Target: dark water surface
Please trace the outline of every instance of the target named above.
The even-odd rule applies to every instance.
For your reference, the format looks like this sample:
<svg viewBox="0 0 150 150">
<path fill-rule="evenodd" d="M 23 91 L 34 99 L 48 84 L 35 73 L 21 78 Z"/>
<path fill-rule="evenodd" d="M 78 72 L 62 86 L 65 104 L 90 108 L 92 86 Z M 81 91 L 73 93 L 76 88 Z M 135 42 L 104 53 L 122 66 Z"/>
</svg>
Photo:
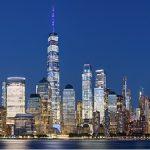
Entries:
<svg viewBox="0 0 150 150">
<path fill-rule="evenodd" d="M 100 140 L 102 141 L 96 140 L 16 140 L 9 139 L 5 140 L 0 140 L 0 149 L 150 149 L 150 140 L 148 141 L 149 140 L 141 141 L 143 140 L 135 141 L 131 141 L 133 140 L 127 141 L 110 141 Z"/>
</svg>

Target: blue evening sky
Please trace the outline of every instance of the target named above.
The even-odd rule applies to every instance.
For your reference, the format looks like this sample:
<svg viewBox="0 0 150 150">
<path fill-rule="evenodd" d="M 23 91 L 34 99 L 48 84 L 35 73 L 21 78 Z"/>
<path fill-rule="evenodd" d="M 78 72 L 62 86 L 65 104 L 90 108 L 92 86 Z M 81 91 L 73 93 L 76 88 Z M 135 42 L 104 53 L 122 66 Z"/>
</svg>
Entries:
<svg viewBox="0 0 150 150">
<path fill-rule="evenodd" d="M 81 100 L 81 76 L 84 63 L 90 63 L 92 66 L 94 80 L 94 70 L 104 68 L 107 74 L 107 87 L 110 88 L 120 94 L 122 86 L 122 79 L 124 75 L 128 75 L 128 86 L 131 90 L 132 94 L 132 98 L 134 106 L 138 106 L 138 94 L 140 87 L 144 87 L 145 94 L 150 96 L 150 67 L 149 69 L 150 58 L 150 1 L 146 0 L 65 0 L 1 0 L 0 3 L 0 82 L 11 76 L 22 76 L 26 77 L 26 98 L 28 101 L 29 94 L 35 92 L 35 84 L 45 76 L 46 76 L 47 46 L 47 41 L 48 35 L 51 31 L 51 5 L 55 2 L 55 25 L 56 23 L 55 30 L 59 35 L 60 61 L 60 67 L 61 89 L 63 89 L 68 82 L 73 85 L 76 91 L 76 98 Z"/>
</svg>

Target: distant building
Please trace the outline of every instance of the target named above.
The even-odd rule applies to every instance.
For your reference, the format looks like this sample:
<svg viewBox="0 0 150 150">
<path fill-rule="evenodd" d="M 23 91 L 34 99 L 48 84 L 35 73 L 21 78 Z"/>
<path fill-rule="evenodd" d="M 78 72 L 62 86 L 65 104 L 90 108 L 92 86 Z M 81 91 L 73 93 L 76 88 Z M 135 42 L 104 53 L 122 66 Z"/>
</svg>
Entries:
<svg viewBox="0 0 150 150">
<path fill-rule="evenodd" d="M 95 77 L 95 81 L 94 96 L 94 111 L 99 111 L 100 113 L 100 123 L 103 124 L 104 124 L 104 120 L 105 108 L 105 101 L 104 96 L 105 98 L 106 81 L 106 75 L 103 69 L 99 70 L 96 70 L 95 73 L 96 73 Z"/>
<path fill-rule="evenodd" d="M 140 120 L 140 108 L 136 108 L 136 120 Z"/>
<path fill-rule="evenodd" d="M 126 124 L 127 126 L 126 121 L 126 116 L 125 107 L 124 103 L 125 105 L 124 100 L 122 95 L 117 95 L 117 132 L 123 134 L 121 133 L 126 133 L 127 129 L 126 131 Z"/>
<path fill-rule="evenodd" d="M 82 118 L 84 123 L 86 119 L 86 124 L 87 122 L 92 123 L 93 106 L 92 88 L 92 74 L 91 65 L 89 64 L 84 64 L 83 72 L 82 77 Z"/>
<path fill-rule="evenodd" d="M 7 91 L 6 82 L 2 82 L 2 106 L 6 108 L 6 104 L 7 96 Z"/>
<path fill-rule="evenodd" d="M 30 95 L 27 108 L 27 113 L 36 114 L 40 114 L 41 112 L 41 99 L 40 94 L 30 94 Z"/>
<path fill-rule="evenodd" d="M 110 90 L 108 97 L 108 109 L 109 115 L 110 127 L 109 127 L 111 135 L 112 134 L 116 134 L 117 132 L 117 96 L 115 92 L 111 91 Z"/>
<path fill-rule="evenodd" d="M 72 133 L 75 132 L 75 124 L 76 126 L 75 117 L 75 92 L 72 85 L 68 84 L 63 91 L 63 133 L 66 134 Z"/>
<path fill-rule="evenodd" d="M 0 108 L 0 136 L 5 136 L 7 134 L 6 129 L 6 108 L 2 106 Z"/>
<path fill-rule="evenodd" d="M 50 134 L 52 126 L 52 110 L 51 105 L 52 107 L 51 94 L 51 88 L 50 84 L 47 80 L 46 78 L 42 78 L 44 79 L 40 80 L 36 87 L 36 93 L 39 94 L 41 99 L 40 98 L 41 102 L 41 108 L 40 112 L 41 112 L 40 116 L 41 120 L 40 119 L 41 125 L 40 129 L 41 133 L 42 134 Z"/>
<path fill-rule="evenodd" d="M 122 94 L 124 101 L 125 109 L 129 111 L 130 113 L 131 111 L 131 107 L 132 109 L 131 104 L 131 93 L 130 89 L 127 88 L 127 77 L 125 77 L 127 76 L 123 77 L 123 83 Z"/>
<path fill-rule="evenodd" d="M 97 137 L 100 132 L 100 112 L 98 111 L 94 112 L 93 113 L 93 135 Z"/>
<path fill-rule="evenodd" d="M 15 135 L 18 136 L 24 136 L 33 135 L 34 133 L 34 116 L 31 114 L 16 114 L 15 119 Z"/>
<path fill-rule="evenodd" d="M 77 104 L 76 117 L 76 124 L 77 126 L 81 126 L 82 120 L 82 101 L 78 101 Z"/>
<path fill-rule="evenodd" d="M 32 114 L 34 116 L 35 124 L 35 128 L 36 134 L 40 134 L 41 132 L 41 126 L 43 126 L 41 123 L 41 106 L 42 108 L 41 104 L 42 106 L 41 99 L 41 98 L 39 94 L 31 94 L 28 102 L 27 111 L 28 114 Z"/>
<path fill-rule="evenodd" d="M 150 105 L 150 101 L 149 97 L 145 96 L 142 91 L 141 91 L 139 95 L 139 101 L 140 115 L 140 119 L 142 126 L 142 133 L 144 134 L 148 132 L 148 126 L 149 122 L 148 124 L 150 117 L 150 111 L 149 107 Z"/>
<path fill-rule="evenodd" d="M 14 121 L 16 114 L 25 114 L 25 78 L 21 77 L 9 77 L 8 79 L 7 77 L 6 86 L 7 93 L 6 98 L 7 96 L 6 101 L 6 111 L 7 109 L 6 124 L 10 126 L 11 126 L 11 131 L 12 131 L 11 133 L 13 136 L 14 132 L 14 126 L 15 122 Z"/>
</svg>

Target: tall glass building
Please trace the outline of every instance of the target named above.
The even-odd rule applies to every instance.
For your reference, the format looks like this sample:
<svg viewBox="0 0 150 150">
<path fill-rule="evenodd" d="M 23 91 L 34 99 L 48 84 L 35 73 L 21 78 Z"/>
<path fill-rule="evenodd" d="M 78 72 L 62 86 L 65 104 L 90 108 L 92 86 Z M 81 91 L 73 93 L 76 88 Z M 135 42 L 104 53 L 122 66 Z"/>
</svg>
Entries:
<svg viewBox="0 0 150 150">
<path fill-rule="evenodd" d="M 6 83 L 7 82 L 2 82 L 2 106 L 6 108 L 6 100 L 7 96 L 6 93 L 7 95 Z"/>
<path fill-rule="evenodd" d="M 52 108 L 53 124 L 60 124 L 60 103 L 61 99 L 60 94 L 60 77 L 59 60 L 59 54 L 58 39 L 58 35 L 54 30 L 54 7 L 52 10 L 52 33 L 49 34 L 48 40 L 47 57 L 47 79 L 51 86 L 52 94 Z"/>
<path fill-rule="evenodd" d="M 83 121 L 85 120 L 89 120 L 89 122 L 92 118 L 93 110 L 93 104 L 92 89 L 92 72 L 91 65 L 89 64 L 84 64 L 83 72 L 82 77 L 82 117 Z"/>
<path fill-rule="evenodd" d="M 75 90 L 74 90 L 72 85 L 68 84 L 63 91 L 63 133 L 66 134 L 73 133 L 75 130 L 75 124 L 76 126 L 75 117 Z"/>
<path fill-rule="evenodd" d="M 40 95 L 41 101 L 41 107 L 40 111 L 41 115 L 40 113 L 41 121 L 41 132 L 43 132 L 45 134 L 49 134 L 51 130 L 52 126 L 52 120 L 51 109 L 52 111 L 51 104 L 51 88 L 50 84 L 47 80 L 46 78 L 42 78 L 44 79 L 40 80 L 36 87 L 36 93 Z"/>
<path fill-rule="evenodd" d="M 7 78 L 6 86 L 7 90 L 7 94 L 6 98 L 7 96 L 6 105 L 7 115 L 6 124 L 14 125 L 14 118 L 16 115 L 17 114 L 24 114 L 25 112 L 25 78 L 21 77 L 11 77 Z"/>
<path fill-rule="evenodd" d="M 109 125 L 110 133 L 116 134 L 114 133 L 117 133 L 117 96 L 115 92 L 111 91 L 110 90 L 108 97 L 108 107 L 109 119 L 110 123 L 109 121 L 110 127 Z"/>
<path fill-rule="evenodd" d="M 103 124 L 104 122 L 105 106 L 105 100 L 104 96 L 105 97 L 106 81 L 106 75 L 103 69 L 99 70 L 96 70 L 95 73 L 96 73 L 95 77 L 95 81 L 94 96 L 94 111 L 96 111 L 100 112 L 100 123 Z"/>
</svg>

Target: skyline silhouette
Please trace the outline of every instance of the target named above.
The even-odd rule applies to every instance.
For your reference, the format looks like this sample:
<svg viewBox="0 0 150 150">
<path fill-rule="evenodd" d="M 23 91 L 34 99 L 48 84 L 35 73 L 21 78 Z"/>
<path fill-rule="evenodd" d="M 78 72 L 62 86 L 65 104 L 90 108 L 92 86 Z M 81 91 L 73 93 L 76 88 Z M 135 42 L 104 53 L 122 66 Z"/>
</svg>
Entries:
<svg viewBox="0 0 150 150">
<path fill-rule="evenodd" d="M 104 69 L 107 76 L 107 87 L 119 94 L 121 94 L 123 77 L 125 74 L 128 78 L 128 88 L 131 89 L 133 105 L 138 107 L 138 93 L 141 87 L 144 88 L 145 95 L 150 96 L 150 77 L 150 72 L 148 67 L 150 51 L 149 53 L 150 46 L 149 42 L 150 38 L 150 9 L 149 11 L 150 2 L 146 1 L 121 1 L 117 0 L 113 1 L 110 0 L 106 1 L 93 0 L 81 1 L 80 0 L 72 1 L 67 0 L 64 2 L 56 0 L 34 1 L 15 0 L 13 1 L 7 0 L 1 2 L 0 9 L 0 21 L 1 25 L 0 30 L 0 48 L 1 52 L 0 59 L 0 66 L 1 70 L 0 81 L 4 81 L 7 77 L 14 76 L 22 76 L 26 78 L 26 100 L 28 101 L 29 96 L 31 93 L 35 93 L 35 86 L 42 78 L 47 76 L 46 66 L 47 68 L 47 42 L 48 34 L 52 32 L 51 21 L 51 8 L 54 2 L 55 8 L 55 32 L 57 32 L 59 37 L 60 65 L 60 69 L 61 91 L 68 83 L 72 85 L 76 92 L 76 100 L 81 99 L 82 87 L 81 75 L 83 71 L 83 65 L 87 63 L 92 64 L 93 78 L 93 89 L 94 87 L 94 77 L 96 69 Z"/>
</svg>

